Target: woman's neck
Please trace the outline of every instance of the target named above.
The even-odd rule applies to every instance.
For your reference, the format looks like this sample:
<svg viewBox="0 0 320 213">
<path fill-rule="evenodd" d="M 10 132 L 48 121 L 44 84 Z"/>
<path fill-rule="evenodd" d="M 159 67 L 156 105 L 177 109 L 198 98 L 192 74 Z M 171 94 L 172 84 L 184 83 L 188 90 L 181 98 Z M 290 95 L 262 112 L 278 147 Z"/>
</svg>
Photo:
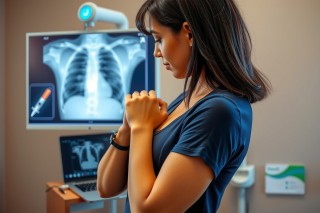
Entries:
<svg viewBox="0 0 320 213">
<path fill-rule="evenodd" d="M 207 82 L 205 78 L 204 70 L 203 70 L 199 78 L 198 82 L 194 91 L 193 92 L 192 97 L 196 97 L 195 98 L 199 97 L 201 98 L 205 96 L 214 90 L 210 87 Z"/>
<path fill-rule="evenodd" d="M 205 78 L 204 71 L 203 71 L 200 76 L 197 84 L 192 94 L 190 100 L 188 109 L 189 108 L 191 108 L 194 104 L 207 95 L 214 90 L 210 87 L 207 82 Z"/>
</svg>

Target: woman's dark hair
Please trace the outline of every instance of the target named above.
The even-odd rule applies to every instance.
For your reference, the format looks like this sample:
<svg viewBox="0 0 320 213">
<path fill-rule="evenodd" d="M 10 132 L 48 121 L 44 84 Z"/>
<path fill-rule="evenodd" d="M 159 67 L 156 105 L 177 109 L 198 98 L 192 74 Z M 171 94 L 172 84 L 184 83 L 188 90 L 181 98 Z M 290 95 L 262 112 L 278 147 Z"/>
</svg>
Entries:
<svg viewBox="0 0 320 213">
<path fill-rule="evenodd" d="M 243 19 L 233 0 L 147 0 L 141 7 L 136 16 L 136 25 L 138 29 L 146 34 L 151 35 L 150 30 L 146 25 L 146 14 L 155 19 L 162 25 L 169 27 L 173 32 L 178 33 L 181 29 L 183 22 L 187 21 L 191 29 L 193 41 L 191 58 L 188 65 L 187 76 L 184 87 L 187 95 L 187 103 L 190 103 L 190 98 L 196 86 L 202 70 L 204 67 L 207 84 L 212 88 L 216 88 L 219 85 L 239 96 L 245 97 L 252 103 L 259 101 L 266 97 L 270 91 L 270 84 L 266 77 L 252 64 L 251 57 L 251 39 Z M 191 75 L 191 81 L 188 80 Z"/>
</svg>

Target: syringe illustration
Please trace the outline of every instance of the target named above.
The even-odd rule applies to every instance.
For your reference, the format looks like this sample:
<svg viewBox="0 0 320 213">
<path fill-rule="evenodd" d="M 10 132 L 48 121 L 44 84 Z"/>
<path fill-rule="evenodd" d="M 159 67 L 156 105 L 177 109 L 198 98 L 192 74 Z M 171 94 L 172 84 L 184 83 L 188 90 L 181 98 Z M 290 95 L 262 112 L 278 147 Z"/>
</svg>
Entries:
<svg viewBox="0 0 320 213">
<path fill-rule="evenodd" d="M 49 88 L 47 88 L 43 93 L 41 97 L 39 99 L 35 106 L 32 107 L 32 111 L 31 116 L 32 118 L 35 114 L 39 114 L 40 112 L 40 110 L 43 105 L 46 101 L 47 99 L 51 94 L 51 89 Z"/>
</svg>

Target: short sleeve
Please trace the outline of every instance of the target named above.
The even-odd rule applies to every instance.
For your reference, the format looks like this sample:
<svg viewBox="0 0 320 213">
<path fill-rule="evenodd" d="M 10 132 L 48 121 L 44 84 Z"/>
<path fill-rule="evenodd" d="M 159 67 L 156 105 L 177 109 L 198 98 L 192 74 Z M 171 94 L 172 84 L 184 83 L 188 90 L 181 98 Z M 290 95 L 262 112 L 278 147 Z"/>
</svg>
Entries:
<svg viewBox="0 0 320 213">
<path fill-rule="evenodd" d="M 216 178 L 222 169 L 232 156 L 239 145 L 239 135 L 241 123 L 240 113 L 235 103 L 231 100 L 222 96 L 218 96 L 202 102 L 200 105 L 192 107 L 189 111 L 186 118 L 184 121 L 178 143 L 174 147 L 171 151 L 193 157 L 200 157 L 213 171 Z"/>
</svg>

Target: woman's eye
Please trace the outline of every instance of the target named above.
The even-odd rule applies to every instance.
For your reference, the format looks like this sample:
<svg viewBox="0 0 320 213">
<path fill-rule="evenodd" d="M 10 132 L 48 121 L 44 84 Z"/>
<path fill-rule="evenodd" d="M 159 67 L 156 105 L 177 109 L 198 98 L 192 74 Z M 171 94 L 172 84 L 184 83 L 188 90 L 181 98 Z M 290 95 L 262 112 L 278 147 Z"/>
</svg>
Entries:
<svg viewBox="0 0 320 213">
<path fill-rule="evenodd" d="M 157 39 L 156 38 L 155 43 L 161 43 L 161 39 Z"/>
</svg>

